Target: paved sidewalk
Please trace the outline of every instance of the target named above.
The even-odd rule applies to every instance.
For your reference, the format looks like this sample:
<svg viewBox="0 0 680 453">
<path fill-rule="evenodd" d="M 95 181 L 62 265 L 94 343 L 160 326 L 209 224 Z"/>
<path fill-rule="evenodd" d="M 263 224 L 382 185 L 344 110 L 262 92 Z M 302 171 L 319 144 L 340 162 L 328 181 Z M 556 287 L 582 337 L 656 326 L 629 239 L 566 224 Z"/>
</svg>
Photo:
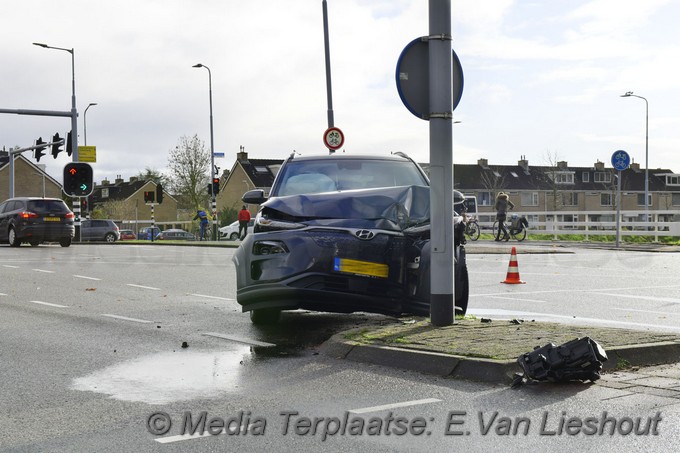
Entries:
<svg viewBox="0 0 680 453">
<path fill-rule="evenodd" d="M 608 360 L 604 365 L 605 372 L 680 361 L 680 335 L 648 331 L 593 327 L 584 327 L 527 320 L 494 320 L 481 318 L 456 320 L 456 325 L 436 328 L 423 318 L 404 318 L 399 320 L 388 319 L 376 325 L 366 326 L 337 334 L 322 346 L 322 352 L 334 357 L 417 371 L 432 374 L 486 382 L 511 382 L 514 374 L 521 371 L 516 358 L 536 347 L 552 343 L 558 345 L 578 337 L 588 336 L 598 342 L 607 352 Z"/>
</svg>

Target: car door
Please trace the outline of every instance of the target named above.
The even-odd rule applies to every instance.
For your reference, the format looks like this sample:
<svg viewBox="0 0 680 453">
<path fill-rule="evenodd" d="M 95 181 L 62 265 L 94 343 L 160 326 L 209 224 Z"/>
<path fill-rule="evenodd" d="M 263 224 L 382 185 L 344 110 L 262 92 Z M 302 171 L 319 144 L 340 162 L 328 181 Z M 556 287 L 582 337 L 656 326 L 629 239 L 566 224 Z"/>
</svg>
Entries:
<svg viewBox="0 0 680 453">
<path fill-rule="evenodd" d="M 5 209 L 12 201 L 11 200 L 3 202 L 0 206 L 0 241 L 4 242 L 7 241 L 8 223 L 8 216 L 4 213 Z"/>
<path fill-rule="evenodd" d="M 83 220 L 81 223 L 81 227 L 80 232 L 81 236 L 81 240 L 86 241 L 91 240 L 92 238 L 92 232 L 93 230 L 92 225 L 92 221 L 90 220 Z"/>
</svg>

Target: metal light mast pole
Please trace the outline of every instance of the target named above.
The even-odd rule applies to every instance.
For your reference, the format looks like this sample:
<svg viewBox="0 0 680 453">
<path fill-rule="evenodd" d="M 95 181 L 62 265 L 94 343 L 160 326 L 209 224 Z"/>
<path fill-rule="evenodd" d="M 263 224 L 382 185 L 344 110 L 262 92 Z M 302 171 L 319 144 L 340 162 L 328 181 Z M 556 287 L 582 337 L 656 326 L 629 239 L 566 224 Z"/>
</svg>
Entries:
<svg viewBox="0 0 680 453">
<path fill-rule="evenodd" d="M 210 68 L 200 63 L 193 66 L 193 67 L 198 68 L 202 67 L 208 70 L 209 78 L 209 93 L 210 115 L 210 132 L 211 154 L 211 170 L 210 172 L 211 176 L 210 180 L 211 194 L 211 207 L 213 222 L 211 237 L 211 240 L 216 240 L 217 230 L 216 194 L 214 192 L 213 187 L 213 182 L 215 178 L 214 151 L 214 139 L 213 116 L 212 90 L 211 75 Z"/>
<path fill-rule="evenodd" d="M 649 223 L 649 216 L 648 212 L 649 206 L 649 189 L 648 166 L 648 123 L 648 114 L 649 110 L 648 105 L 648 100 L 644 97 L 634 94 L 630 91 L 620 96 L 623 97 L 636 97 L 644 100 L 646 105 L 646 117 L 645 121 L 646 125 L 645 144 L 645 178 L 644 187 L 645 193 L 644 197 L 645 211 L 645 221 Z"/>
<path fill-rule="evenodd" d="M 84 145 L 87 146 L 87 138 L 86 119 L 86 115 L 88 110 L 91 106 L 95 106 L 99 104 L 96 103 L 89 103 L 84 112 Z"/>
</svg>

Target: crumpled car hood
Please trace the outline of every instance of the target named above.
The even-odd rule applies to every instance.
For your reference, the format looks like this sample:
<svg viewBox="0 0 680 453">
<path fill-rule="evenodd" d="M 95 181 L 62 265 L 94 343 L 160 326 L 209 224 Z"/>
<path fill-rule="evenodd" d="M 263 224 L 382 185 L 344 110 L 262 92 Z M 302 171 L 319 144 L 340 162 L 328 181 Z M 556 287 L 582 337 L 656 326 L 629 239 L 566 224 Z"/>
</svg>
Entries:
<svg viewBox="0 0 680 453">
<path fill-rule="evenodd" d="M 355 190 L 323 193 L 319 194 L 284 196 L 270 199 L 262 205 L 264 210 L 275 217 L 275 211 L 310 225 L 315 224 L 329 226 L 337 225 L 381 228 L 399 231 L 412 226 L 427 223 L 430 217 L 430 189 L 425 186 L 403 186 L 386 188 Z"/>
</svg>

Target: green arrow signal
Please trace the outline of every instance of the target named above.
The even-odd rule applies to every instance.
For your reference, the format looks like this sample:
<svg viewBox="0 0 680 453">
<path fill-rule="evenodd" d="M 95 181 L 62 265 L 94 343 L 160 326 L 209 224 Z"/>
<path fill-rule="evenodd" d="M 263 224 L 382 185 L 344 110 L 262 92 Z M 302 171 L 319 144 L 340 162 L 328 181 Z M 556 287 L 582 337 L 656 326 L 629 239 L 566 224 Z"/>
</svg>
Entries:
<svg viewBox="0 0 680 453">
<path fill-rule="evenodd" d="M 82 191 L 85 191 L 87 189 L 87 185 L 85 184 L 81 184 L 80 188 L 81 188 Z"/>
</svg>

